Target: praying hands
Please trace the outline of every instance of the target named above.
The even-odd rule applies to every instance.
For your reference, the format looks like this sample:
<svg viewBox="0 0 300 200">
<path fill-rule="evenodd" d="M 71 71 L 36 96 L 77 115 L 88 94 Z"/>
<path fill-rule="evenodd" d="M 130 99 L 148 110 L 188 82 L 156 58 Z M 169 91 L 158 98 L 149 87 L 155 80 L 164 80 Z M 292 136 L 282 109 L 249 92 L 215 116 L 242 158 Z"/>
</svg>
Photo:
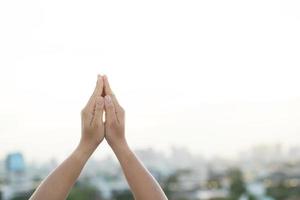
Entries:
<svg viewBox="0 0 300 200">
<path fill-rule="evenodd" d="M 120 163 L 121 166 L 131 190 L 136 200 L 167 200 L 167 198 L 160 186 L 154 178 L 143 165 L 130 148 L 126 140 L 125 133 L 125 112 L 119 103 L 110 86 L 107 76 L 102 76 L 98 75 L 98 77 L 95 89 L 86 106 L 82 109 L 81 116 L 82 129 L 80 142 L 77 147 L 65 161 L 61 164 L 47 177 L 42 182 L 30 198 L 30 200 L 65 200 L 70 190 L 74 184 L 87 161 L 100 144 L 105 139 L 115 154 Z M 103 116 L 103 115 L 105 115 L 105 122 Z"/>
</svg>

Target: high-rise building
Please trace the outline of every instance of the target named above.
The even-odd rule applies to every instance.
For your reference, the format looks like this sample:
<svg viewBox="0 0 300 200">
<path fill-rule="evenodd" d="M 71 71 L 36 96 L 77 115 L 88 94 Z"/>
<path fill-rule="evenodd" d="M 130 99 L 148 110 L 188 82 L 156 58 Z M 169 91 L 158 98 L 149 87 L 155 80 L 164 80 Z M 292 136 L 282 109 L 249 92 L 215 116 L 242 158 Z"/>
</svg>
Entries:
<svg viewBox="0 0 300 200">
<path fill-rule="evenodd" d="M 5 163 L 6 164 L 6 168 L 7 172 L 16 173 L 24 173 L 25 171 L 25 162 L 22 154 L 17 152 L 18 153 L 11 153 L 7 155 Z"/>
</svg>

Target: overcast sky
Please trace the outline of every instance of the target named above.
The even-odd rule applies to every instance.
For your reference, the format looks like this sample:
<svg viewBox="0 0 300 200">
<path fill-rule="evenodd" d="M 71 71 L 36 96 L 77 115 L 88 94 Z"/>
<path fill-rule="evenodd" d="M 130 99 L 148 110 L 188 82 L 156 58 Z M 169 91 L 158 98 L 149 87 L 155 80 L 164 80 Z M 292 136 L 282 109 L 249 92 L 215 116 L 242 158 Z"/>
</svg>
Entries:
<svg viewBox="0 0 300 200">
<path fill-rule="evenodd" d="M 108 74 L 113 88 L 121 103 L 126 110 L 127 120 L 126 126 L 129 143 L 135 148 L 152 147 L 166 152 L 171 145 L 185 146 L 193 152 L 209 156 L 213 155 L 230 156 L 248 147 L 259 144 L 281 143 L 288 146 L 300 144 L 300 11 L 300 3 L 296 0 L 234 0 L 210 0 L 204 1 L 181 0 L 122 1 L 34 0 L 0 1 L 0 159 L 9 152 L 18 150 L 25 153 L 26 158 L 42 160 L 54 157 L 62 158 L 71 152 L 80 139 L 80 111 L 88 99 L 95 85 L 97 73 Z M 100 157 L 108 152 L 106 145 L 101 145 L 96 155 Z"/>
</svg>

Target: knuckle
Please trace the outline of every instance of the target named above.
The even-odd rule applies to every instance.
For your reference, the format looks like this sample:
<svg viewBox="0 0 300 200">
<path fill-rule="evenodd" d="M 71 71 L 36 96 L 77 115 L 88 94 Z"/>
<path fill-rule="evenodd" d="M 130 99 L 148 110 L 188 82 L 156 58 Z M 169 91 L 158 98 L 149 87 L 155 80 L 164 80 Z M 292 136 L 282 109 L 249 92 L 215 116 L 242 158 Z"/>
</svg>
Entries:
<svg viewBox="0 0 300 200">
<path fill-rule="evenodd" d="M 88 111 L 84 108 L 83 110 L 82 108 L 81 115 L 83 116 L 87 116 L 88 115 Z"/>
</svg>

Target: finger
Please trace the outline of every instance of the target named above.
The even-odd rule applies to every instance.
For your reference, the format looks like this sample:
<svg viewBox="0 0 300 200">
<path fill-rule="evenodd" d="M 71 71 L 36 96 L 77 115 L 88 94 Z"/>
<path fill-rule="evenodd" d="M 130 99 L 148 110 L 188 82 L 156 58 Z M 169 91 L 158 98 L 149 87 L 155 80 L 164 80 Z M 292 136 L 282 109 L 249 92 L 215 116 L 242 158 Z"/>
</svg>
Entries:
<svg viewBox="0 0 300 200">
<path fill-rule="evenodd" d="M 95 103 L 96 97 L 101 95 L 103 90 L 103 78 L 102 80 L 101 75 L 98 75 L 98 77 L 97 81 L 96 86 L 93 93 L 88 102 L 86 106 L 86 109 L 91 112 L 94 111 L 95 105 Z"/>
<path fill-rule="evenodd" d="M 112 124 L 110 123 L 117 122 L 117 118 L 115 108 L 111 98 L 108 94 L 107 96 L 106 94 L 104 102 L 105 108 L 105 118 L 106 122 Z"/>
<path fill-rule="evenodd" d="M 104 101 L 103 97 L 99 96 L 96 97 L 96 102 L 95 111 L 94 118 L 92 123 L 97 124 L 102 124 L 103 122 L 103 115 L 104 105 Z"/>
<path fill-rule="evenodd" d="M 106 75 L 103 76 L 104 87 L 105 95 L 112 95 L 113 92 L 112 91 L 110 85 L 108 81 L 108 79 Z"/>
<path fill-rule="evenodd" d="M 109 83 L 108 79 L 106 75 L 104 75 L 103 78 L 104 90 L 105 94 L 111 96 L 111 98 L 117 110 L 118 109 L 119 109 L 120 106 L 117 99 L 112 90 Z"/>
</svg>

